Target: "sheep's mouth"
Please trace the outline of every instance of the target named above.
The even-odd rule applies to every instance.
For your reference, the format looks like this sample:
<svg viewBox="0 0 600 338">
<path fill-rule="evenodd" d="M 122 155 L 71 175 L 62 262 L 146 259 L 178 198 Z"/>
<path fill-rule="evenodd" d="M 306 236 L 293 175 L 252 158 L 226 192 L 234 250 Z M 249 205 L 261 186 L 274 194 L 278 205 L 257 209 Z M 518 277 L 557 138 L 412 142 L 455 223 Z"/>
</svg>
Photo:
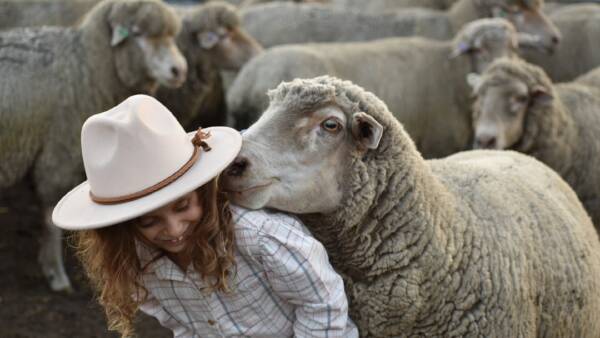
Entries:
<svg viewBox="0 0 600 338">
<path fill-rule="evenodd" d="M 268 182 L 259 184 L 248 187 L 232 189 L 224 189 L 225 192 L 236 196 L 247 195 L 264 189 L 270 186 L 274 183 L 274 181 L 270 181 Z"/>
<path fill-rule="evenodd" d="M 540 44 L 538 45 L 524 45 L 520 46 L 520 50 L 521 49 L 536 51 L 544 53 L 548 55 L 552 55 L 554 54 L 556 49 L 554 45 L 550 46 Z"/>
</svg>

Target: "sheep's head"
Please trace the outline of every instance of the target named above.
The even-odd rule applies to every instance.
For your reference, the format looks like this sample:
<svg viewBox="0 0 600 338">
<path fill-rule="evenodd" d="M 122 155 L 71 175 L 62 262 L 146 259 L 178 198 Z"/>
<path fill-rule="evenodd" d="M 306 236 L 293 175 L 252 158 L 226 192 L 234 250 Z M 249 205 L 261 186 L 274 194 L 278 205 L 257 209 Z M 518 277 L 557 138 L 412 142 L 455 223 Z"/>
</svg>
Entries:
<svg viewBox="0 0 600 338">
<path fill-rule="evenodd" d="M 269 92 L 270 105 L 258 121 L 243 133 L 244 142 L 240 154 L 224 174 L 225 186 L 234 202 L 249 208 L 270 207 L 294 213 L 322 213 L 334 211 L 341 204 L 344 193 L 342 182 L 347 180 L 353 159 L 360 158 L 369 150 L 378 148 L 384 130 L 381 124 L 368 111 L 374 107 L 387 109 L 383 103 L 372 94 L 358 103 L 354 93 L 365 95 L 365 90 L 348 82 L 325 76 L 312 79 L 299 79 L 279 85 L 276 89 Z"/>
<path fill-rule="evenodd" d="M 498 60 L 480 77 L 475 76 L 471 79 L 477 98 L 474 104 L 473 115 L 473 120 L 475 135 L 474 148 L 506 149 L 515 147 L 523 139 L 528 127 L 530 128 L 536 123 L 532 121 L 546 113 L 553 103 L 554 92 L 551 82 L 540 68 L 518 60 Z"/>
<path fill-rule="evenodd" d="M 175 37 L 180 28 L 180 21 L 168 7 L 159 1 L 153 0 L 111 1 L 103 1 L 87 14 L 80 26 L 87 44 L 103 45 L 95 48 L 110 48 L 112 56 L 107 54 L 106 58 L 112 58 L 119 78 L 126 86 L 136 91 L 143 90 L 150 93 L 160 84 L 171 87 L 177 87 L 184 83 L 187 73 L 187 62 L 176 46 Z"/>
<path fill-rule="evenodd" d="M 479 73 L 483 72 L 488 65 L 496 59 L 503 57 L 507 57 L 511 58 L 517 56 L 516 52 L 519 44 L 519 35 L 512 24 L 508 20 L 497 18 L 491 19 L 480 19 L 472 22 L 464 26 L 457 34 L 453 42 L 453 48 L 451 57 L 457 57 L 463 55 L 470 57 L 474 68 L 473 71 Z"/>
<path fill-rule="evenodd" d="M 221 69 L 232 70 L 238 70 L 247 62 L 262 51 L 260 44 L 240 27 L 240 19 L 236 8 L 228 3 L 216 1 L 198 7 L 183 18 L 183 22 L 184 28 L 182 34 L 187 35 L 184 37 L 193 47 L 194 53 L 198 55 L 207 55 L 214 64 Z"/>
<path fill-rule="evenodd" d="M 560 40 L 561 35 L 558 29 L 547 17 L 542 11 L 544 0 L 474 0 L 485 17 L 497 17 L 506 19 L 512 23 L 518 32 L 528 34 L 537 38 L 535 47 L 550 53 L 553 52 Z"/>
</svg>

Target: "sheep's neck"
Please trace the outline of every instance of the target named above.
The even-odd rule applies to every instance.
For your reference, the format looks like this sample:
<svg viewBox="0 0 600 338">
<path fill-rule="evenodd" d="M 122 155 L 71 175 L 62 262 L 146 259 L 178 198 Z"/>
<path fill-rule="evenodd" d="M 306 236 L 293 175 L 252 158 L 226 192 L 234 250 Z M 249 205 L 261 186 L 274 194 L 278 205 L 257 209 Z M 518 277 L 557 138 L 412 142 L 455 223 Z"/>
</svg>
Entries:
<svg viewBox="0 0 600 338">
<path fill-rule="evenodd" d="M 458 0 L 447 12 L 447 16 L 453 29 L 453 35 L 457 32 L 467 23 L 478 19 L 482 16 L 481 9 L 477 7 L 473 0 Z"/>
<path fill-rule="evenodd" d="M 324 244 L 336 269 L 349 277 L 355 282 L 369 279 L 392 272 L 422 270 L 423 266 L 415 267 L 415 262 L 422 257 L 441 256 L 443 245 L 438 245 L 439 230 L 444 228 L 442 222 L 450 222 L 450 217 L 445 213 L 451 202 L 446 200 L 448 196 L 440 183 L 434 177 L 428 165 L 415 150 L 411 143 L 406 148 L 392 153 L 384 151 L 368 162 L 368 166 L 356 158 L 349 175 L 355 183 L 351 196 L 337 212 L 327 215 L 311 215 L 302 217 L 316 237 Z M 421 271 L 422 275 L 428 275 L 430 271 Z M 360 220 L 355 215 L 365 215 Z M 397 144 L 390 149 L 397 149 Z"/>
<path fill-rule="evenodd" d="M 550 109 L 542 111 L 535 111 L 535 115 L 526 121 L 525 134 L 520 142 L 515 146 L 515 150 L 526 153 L 535 157 L 548 165 L 559 173 L 564 177 L 570 175 L 573 160 L 571 159 L 578 150 L 573 148 L 578 142 L 574 141 L 578 134 L 574 121 L 569 115 L 564 112 L 566 108 L 555 93 L 555 101 Z"/>
</svg>

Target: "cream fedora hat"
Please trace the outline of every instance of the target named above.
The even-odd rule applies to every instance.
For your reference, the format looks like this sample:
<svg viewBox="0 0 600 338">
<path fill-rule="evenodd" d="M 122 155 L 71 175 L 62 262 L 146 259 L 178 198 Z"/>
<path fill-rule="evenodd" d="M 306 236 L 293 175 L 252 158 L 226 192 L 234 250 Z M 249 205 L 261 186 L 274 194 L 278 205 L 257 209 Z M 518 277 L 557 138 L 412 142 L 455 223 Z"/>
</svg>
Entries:
<svg viewBox="0 0 600 338">
<path fill-rule="evenodd" d="M 55 207 L 52 216 L 53 223 L 63 229 L 80 230 L 104 227 L 132 219 L 158 208 L 203 185 L 218 175 L 235 157 L 241 148 L 242 138 L 238 131 L 227 127 L 214 127 L 187 133 L 168 109 L 151 96 L 135 94 L 110 110 L 89 117 L 83 125 L 81 134 L 82 154 L 87 180 L 73 189 L 62 198 Z"/>
</svg>

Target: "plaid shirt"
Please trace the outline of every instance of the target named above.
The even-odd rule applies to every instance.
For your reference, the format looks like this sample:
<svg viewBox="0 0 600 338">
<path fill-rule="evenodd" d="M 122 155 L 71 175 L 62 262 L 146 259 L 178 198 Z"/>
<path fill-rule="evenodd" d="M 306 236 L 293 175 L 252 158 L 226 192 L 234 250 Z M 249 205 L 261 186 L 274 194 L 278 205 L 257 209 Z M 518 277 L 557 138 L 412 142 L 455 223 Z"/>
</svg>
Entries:
<svg viewBox="0 0 600 338">
<path fill-rule="evenodd" d="M 156 318 L 164 326 L 171 329 L 176 337 L 358 337 L 357 329 L 347 315 L 348 306 L 342 279 L 331 267 L 325 249 L 298 220 L 288 215 L 266 211 L 253 211 L 231 206 L 235 227 L 236 246 L 234 252 L 237 268 L 229 283 L 233 291 L 229 293 L 200 291 L 207 286 L 191 266 L 186 274 L 175 264 L 165 256 L 150 264 L 142 276 L 143 283 L 149 292 L 149 298 L 140 308 L 143 312 Z M 157 256 L 157 251 L 137 241 L 137 252 L 143 266 Z"/>
</svg>

